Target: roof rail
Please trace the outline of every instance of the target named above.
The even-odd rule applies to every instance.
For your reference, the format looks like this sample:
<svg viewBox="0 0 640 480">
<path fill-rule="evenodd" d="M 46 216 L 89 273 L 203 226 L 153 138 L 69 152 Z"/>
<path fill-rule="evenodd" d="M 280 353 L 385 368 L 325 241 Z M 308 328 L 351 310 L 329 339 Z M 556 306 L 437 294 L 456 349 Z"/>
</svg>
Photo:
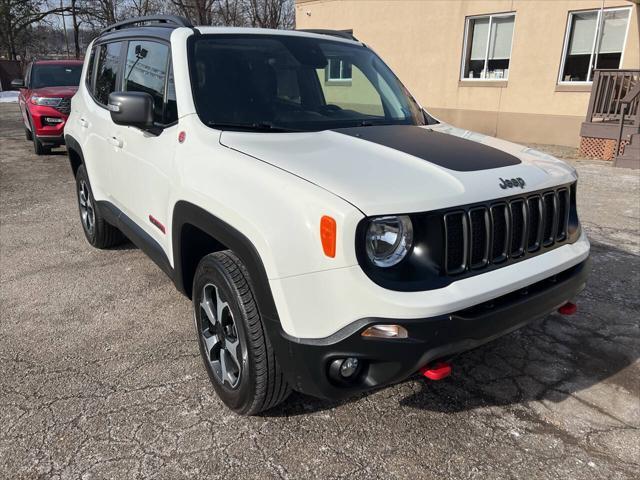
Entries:
<svg viewBox="0 0 640 480">
<path fill-rule="evenodd" d="M 147 23 L 153 23 L 153 26 L 174 28 L 179 27 L 187 27 L 192 28 L 193 26 L 189 20 L 183 17 L 175 15 L 156 15 L 152 16 L 148 16 L 136 17 L 113 24 L 101 30 L 100 35 L 111 31 L 120 30 L 120 29 L 137 25 L 142 26 Z"/>
<path fill-rule="evenodd" d="M 352 30 L 341 30 L 319 29 L 300 29 L 297 31 L 319 34 L 332 36 L 346 39 L 351 40 L 358 41 L 354 35 Z"/>
</svg>

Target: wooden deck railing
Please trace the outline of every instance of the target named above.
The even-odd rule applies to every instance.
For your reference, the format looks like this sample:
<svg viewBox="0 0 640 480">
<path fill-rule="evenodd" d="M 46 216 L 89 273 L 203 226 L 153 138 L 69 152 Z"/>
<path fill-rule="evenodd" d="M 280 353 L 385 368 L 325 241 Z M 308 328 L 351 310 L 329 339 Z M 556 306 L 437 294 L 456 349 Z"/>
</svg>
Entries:
<svg viewBox="0 0 640 480">
<path fill-rule="evenodd" d="M 627 125 L 637 125 L 638 119 L 639 104 L 638 97 L 628 104 L 623 104 L 623 99 L 640 84 L 640 70 L 606 70 L 595 70 L 587 114 L 586 121 L 594 123 L 601 122 L 621 122 Z M 625 111 L 623 116 L 623 107 L 626 107 Z"/>
<path fill-rule="evenodd" d="M 621 111 L 619 129 L 615 152 L 618 156 L 620 153 L 621 142 L 625 123 L 625 116 L 628 112 L 632 115 L 632 124 L 637 127 L 640 126 L 640 82 L 637 82 L 633 88 L 627 92 L 624 98 L 620 99 L 621 107 Z"/>
</svg>

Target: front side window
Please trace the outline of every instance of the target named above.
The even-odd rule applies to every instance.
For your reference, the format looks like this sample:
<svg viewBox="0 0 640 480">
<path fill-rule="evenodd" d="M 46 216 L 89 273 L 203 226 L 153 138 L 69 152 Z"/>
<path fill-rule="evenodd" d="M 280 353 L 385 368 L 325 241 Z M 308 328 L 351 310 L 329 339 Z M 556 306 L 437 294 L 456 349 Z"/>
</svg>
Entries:
<svg viewBox="0 0 640 480">
<path fill-rule="evenodd" d="M 47 87 L 66 86 L 79 86 L 82 68 L 81 64 L 68 65 L 58 64 L 33 64 L 31 72 L 31 88 L 35 89 Z"/>
<path fill-rule="evenodd" d="M 502 14 L 466 18 L 462 76 L 462 80 L 506 80 L 508 77 L 515 17 L 515 14 Z"/>
<path fill-rule="evenodd" d="M 620 68 L 625 39 L 629 22 L 630 8 L 621 9 L 614 9 L 571 12 L 569 16 L 560 77 L 559 82 L 588 82 L 592 81 L 594 69 L 616 69 Z"/>
<path fill-rule="evenodd" d="M 129 42 L 128 47 L 123 82 L 123 91 L 129 91 L 144 92 L 150 94 L 153 99 L 154 107 L 154 122 L 163 123 L 164 113 L 165 84 L 167 75 L 169 52 L 169 47 L 164 44 L 148 41 L 136 40 Z"/>
<path fill-rule="evenodd" d="M 94 96 L 97 101 L 104 105 L 108 105 L 108 98 L 109 94 L 117 90 L 117 80 L 120 69 L 120 54 L 122 46 L 122 42 L 115 42 L 100 46 L 97 62 L 97 67 L 94 90 Z"/>
<path fill-rule="evenodd" d="M 421 109 L 382 60 L 366 47 L 346 42 L 303 37 L 279 35 L 217 34 L 191 37 L 189 47 L 189 59 L 193 94 L 198 114 L 204 123 L 216 128 L 268 129 L 272 131 L 309 130 L 313 131 L 346 127 L 391 124 L 422 125 L 426 121 Z"/>
</svg>

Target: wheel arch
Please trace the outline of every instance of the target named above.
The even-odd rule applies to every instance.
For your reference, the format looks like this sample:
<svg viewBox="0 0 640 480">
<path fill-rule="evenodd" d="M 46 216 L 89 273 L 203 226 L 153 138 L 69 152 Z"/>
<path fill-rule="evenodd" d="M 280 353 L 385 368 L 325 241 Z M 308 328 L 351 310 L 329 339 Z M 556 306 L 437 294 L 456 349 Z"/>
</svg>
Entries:
<svg viewBox="0 0 640 480">
<path fill-rule="evenodd" d="M 65 135 L 65 142 L 69 159 L 70 164 L 74 177 L 76 176 L 78 168 L 85 163 L 81 148 L 79 144 L 73 137 L 69 135 Z"/>
<path fill-rule="evenodd" d="M 174 283 L 179 290 L 191 299 L 193 278 L 199 260 L 205 255 L 227 249 L 232 250 L 244 264 L 249 272 L 251 285 L 262 316 L 271 321 L 279 321 L 277 310 L 270 287 L 266 270 L 259 253 L 252 242 L 242 233 L 230 225 L 203 209 L 187 201 L 178 201 L 173 209 L 172 234 L 172 243 L 174 263 Z"/>
</svg>

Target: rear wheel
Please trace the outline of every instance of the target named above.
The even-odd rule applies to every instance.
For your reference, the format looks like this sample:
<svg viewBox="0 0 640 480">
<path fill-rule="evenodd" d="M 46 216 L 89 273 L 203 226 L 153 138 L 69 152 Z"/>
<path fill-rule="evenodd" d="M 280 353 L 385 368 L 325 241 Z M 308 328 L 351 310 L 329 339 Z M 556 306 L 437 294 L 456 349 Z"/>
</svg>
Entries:
<svg viewBox="0 0 640 480">
<path fill-rule="evenodd" d="M 207 255 L 200 261 L 194 278 L 193 291 L 194 316 L 201 354 L 210 379 L 218 395 L 227 406 L 238 414 L 252 415 L 271 408 L 282 402 L 291 391 L 277 362 L 273 349 L 265 331 L 264 326 L 249 280 L 249 275 L 244 265 L 234 253 L 228 250 Z"/>
<path fill-rule="evenodd" d="M 88 242 L 93 246 L 101 249 L 115 246 L 123 241 L 124 237 L 120 231 L 115 227 L 109 224 L 102 216 L 97 208 L 91 189 L 85 166 L 81 165 L 78 169 L 76 175 L 77 194 L 80 217 L 83 229 Z"/>
</svg>

